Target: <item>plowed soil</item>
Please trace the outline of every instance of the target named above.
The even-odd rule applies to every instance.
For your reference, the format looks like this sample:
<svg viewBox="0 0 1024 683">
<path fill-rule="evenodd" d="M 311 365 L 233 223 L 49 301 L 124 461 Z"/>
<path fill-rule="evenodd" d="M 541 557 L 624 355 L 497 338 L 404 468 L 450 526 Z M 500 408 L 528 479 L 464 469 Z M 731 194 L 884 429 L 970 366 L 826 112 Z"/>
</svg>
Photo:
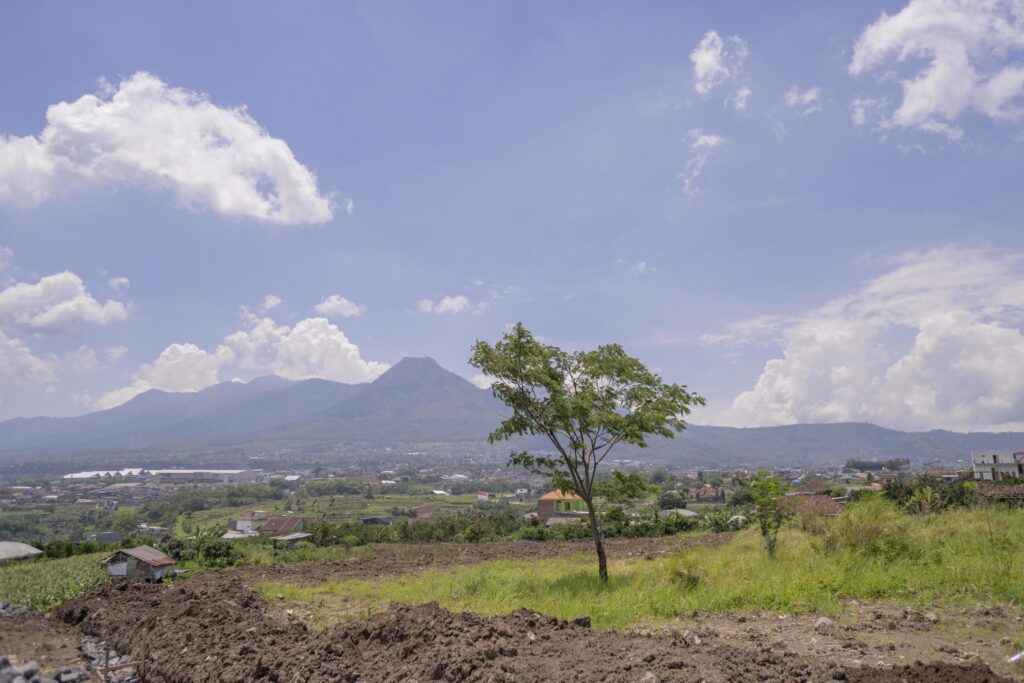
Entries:
<svg viewBox="0 0 1024 683">
<path fill-rule="evenodd" d="M 169 585 L 109 584 L 69 601 L 53 616 L 89 635 L 101 637 L 118 651 L 138 654 L 148 629 L 147 679 L 155 681 L 555 681 L 802 681 L 848 680 L 870 682 L 1005 681 L 980 660 L 913 663 L 903 666 L 874 666 L 874 660 L 798 645 L 809 634 L 801 629 L 784 636 L 759 626 L 756 616 L 738 625 L 735 634 L 723 629 L 724 616 L 695 615 L 659 632 L 594 632 L 585 621 L 567 622 L 521 610 L 500 618 L 450 612 L 435 605 L 395 606 L 368 618 L 339 624 L 317 631 L 262 599 L 248 587 L 266 578 L 307 584 L 352 577 L 373 577 L 491 559 L 544 557 L 588 551 L 586 543 L 572 544 L 501 544 L 470 546 L 383 547 L 375 557 L 341 563 L 312 563 L 205 573 Z M 670 552 L 681 543 L 679 538 L 614 542 L 612 553 L 645 556 Z M 853 635 L 836 635 L 837 649 Z M 722 542 L 713 538 L 707 541 L 684 538 L 681 542 Z M 798 623 L 771 617 L 793 629 Z"/>
</svg>

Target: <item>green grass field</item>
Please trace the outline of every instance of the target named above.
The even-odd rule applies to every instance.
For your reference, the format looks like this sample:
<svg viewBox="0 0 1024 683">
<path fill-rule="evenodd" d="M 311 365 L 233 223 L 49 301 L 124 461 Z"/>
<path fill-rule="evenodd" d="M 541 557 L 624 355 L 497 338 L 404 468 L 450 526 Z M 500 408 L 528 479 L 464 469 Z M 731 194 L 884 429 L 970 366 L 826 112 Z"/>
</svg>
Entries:
<svg viewBox="0 0 1024 683">
<path fill-rule="evenodd" d="M 665 559 L 610 559 L 611 581 L 604 587 L 597 581 L 595 561 L 590 555 L 536 562 L 505 561 L 377 581 L 353 580 L 306 588 L 267 583 L 258 588 L 263 593 L 317 606 L 315 621 L 322 623 L 379 609 L 389 602 L 419 604 L 434 601 L 449 609 L 501 615 L 522 607 L 566 619 L 589 615 L 596 629 L 621 628 L 640 623 L 664 621 L 696 609 L 732 612 L 765 610 L 839 615 L 847 598 L 933 606 L 1010 604 L 1024 607 L 1024 585 L 1019 576 L 1024 563 L 1024 511 L 959 511 L 924 517 L 909 517 L 900 513 L 877 515 L 883 525 L 856 530 L 828 548 L 828 537 L 790 528 L 783 532 L 777 557 L 769 560 L 755 529 L 740 533 L 727 545 L 712 549 L 694 546 Z M 861 532 L 883 540 L 883 546 L 858 545 Z M 884 547 L 887 538 L 898 547 L 893 550 Z"/>
</svg>

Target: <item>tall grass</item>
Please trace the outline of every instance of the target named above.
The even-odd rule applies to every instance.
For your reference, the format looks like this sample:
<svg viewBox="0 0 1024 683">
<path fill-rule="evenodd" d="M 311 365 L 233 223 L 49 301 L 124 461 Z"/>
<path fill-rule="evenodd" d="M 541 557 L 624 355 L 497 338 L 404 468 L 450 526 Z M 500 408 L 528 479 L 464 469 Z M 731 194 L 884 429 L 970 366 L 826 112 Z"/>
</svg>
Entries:
<svg viewBox="0 0 1024 683">
<path fill-rule="evenodd" d="M 852 507 L 817 535 L 792 528 L 782 531 L 776 558 L 767 558 L 762 541 L 752 528 L 736 535 L 729 544 L 717 548 L 689 547 L 661 560 L 611 559 L 609 584 L 598 582 L 590 555 L 543 561 L 502 561 L 379 581 L 352 580 L 299 589 L 265 583 L 261 591 L 299 601 L 344 605 L 340 617 L 377 609 L 391 601 L 413 605 L 435 601 L 450 609 L 501 615 L 522 607 L 567 619 L 589 615 L 595 628 L 619 628 L 643 622 L 668 620 L 693 610 L 732 611 L 760 610 L 840 614 L 845 599 L 878 600 L 925 606 L 988 604 L 1024 605 L 1024 583 L 1019 578 L 1024 562 L 1024 512 L 1003 510 L 957 511 L 936 515 L 909 517 L 878 501 Z"/>
</svg>

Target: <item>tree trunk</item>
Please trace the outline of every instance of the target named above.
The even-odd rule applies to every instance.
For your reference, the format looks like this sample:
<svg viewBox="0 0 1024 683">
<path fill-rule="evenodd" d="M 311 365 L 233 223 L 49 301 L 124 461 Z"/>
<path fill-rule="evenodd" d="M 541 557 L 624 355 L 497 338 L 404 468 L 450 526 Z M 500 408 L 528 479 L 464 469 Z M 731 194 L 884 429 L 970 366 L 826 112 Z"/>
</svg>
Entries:
<svg viewBox="0 0 1024 683">
<path fill-rule="evenodd" d="M 599 573 L 600 580 L 603 582 L 608 582 L 607 560 L 603 542 L 603 536 L 598 523 L 595 508 L 590 500 L 585 500 L 588 511 L 588 516 L 591 532 L 593 538 L 598 559 Z"/>
</svg>

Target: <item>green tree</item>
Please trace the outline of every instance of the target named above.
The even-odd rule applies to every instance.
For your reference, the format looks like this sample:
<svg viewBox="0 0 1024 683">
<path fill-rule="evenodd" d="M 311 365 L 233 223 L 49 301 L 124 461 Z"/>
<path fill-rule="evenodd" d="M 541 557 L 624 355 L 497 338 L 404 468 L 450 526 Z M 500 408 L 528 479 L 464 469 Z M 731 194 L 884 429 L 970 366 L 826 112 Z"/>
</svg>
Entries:
<svg viewBox="0 0 1024 683">
<path fill-rule="evenodd" d="M 137 531 L 141 522 L 141 515 L 134 509 L 126 508 L 122 508 L 115 513 L 112 518 L 112 527 L 116 531 L 124 538 L 132 535 Z"/>
<path fill-rule="evenodd" d="M 704 399 L 680 385 L 668 384 L 616 344 L 604 345 L 592 351 L 566 352 L 554 346 L 542 344 L 520 323 L 493 346 L 481 340 L 474 345 L 470 363 L 492 379 L 491 391 L 513 411 L 488 438 L 491 443 L 521 435 L 539 435 L 547 438 L 555 451 L 554 457 L 512 451 L 508 463 L 548 477 L 555 488 L 577 494 L 587 507 L 590 532 L 595 545 L 601 581 L 607 581 L 607 560 L 594 500 L 599 467 L 616 445 L 623 443 L 646 448 L 648 436 L 672 437 L 676 431 L 686 429 L 684 419 L 694 405 L 704 405 Z"/>
<path fill-rule="evenodd" d="M 785 500 L 785 493 L 789 487 L 785 481 L 764 471 L 760 471 L 750 484 L 750 492 L 755 505 L 754 519 L 758 525 L 766 546 L 769 557 L 774 557 L 776 550 L 778 534 L 784 523 L 788 520 L 792 513 Z"/>
</svg>

